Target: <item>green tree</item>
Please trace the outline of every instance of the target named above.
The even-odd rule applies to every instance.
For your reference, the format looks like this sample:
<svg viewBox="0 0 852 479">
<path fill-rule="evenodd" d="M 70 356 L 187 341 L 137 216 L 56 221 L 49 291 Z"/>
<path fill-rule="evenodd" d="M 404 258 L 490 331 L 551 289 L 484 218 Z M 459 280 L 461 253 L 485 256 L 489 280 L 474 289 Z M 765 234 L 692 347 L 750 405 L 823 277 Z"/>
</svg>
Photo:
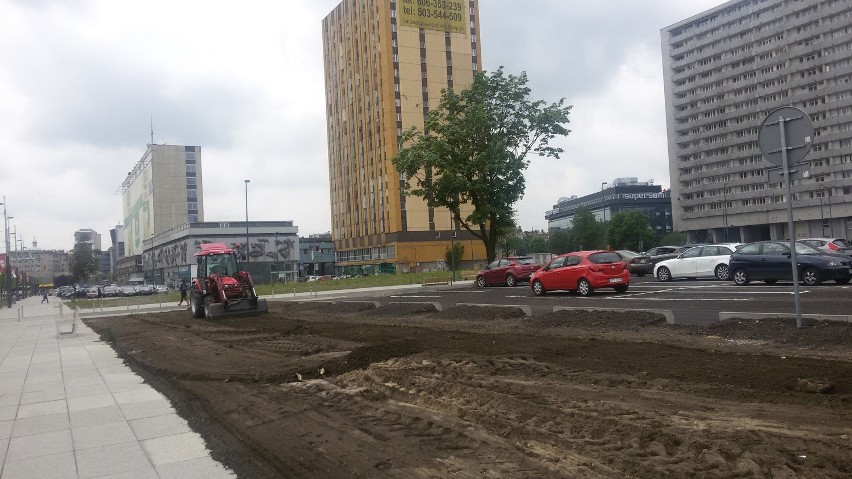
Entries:
<svg viewBox="0 0 852 479">
<path fill-rule="evenodd" d="M 76 284 L 86 280 L 97 272 L 97 263 L 95 257 L 95 253 L 91 248 L 91 246 L 83 243 L 77 243 L 74 247 L 69 259 L 69 268 L 71 273 L 72 281 Z"/>
<path fill-rule="evenodd" d="M 597 249 L 603 247 L 604 235 L 604 228 L 602 224 L 596 220 L 590 209 L 586 207 L 580 207 L 575 210 L 572 229 L 575 243 L 580 249 L 585 250 Z"/>
<path fill-rule="evenodd" d="M 456 242 L 453 244 L 453 248 L 447 247 L 445 254 L 445 262 L 448 268 L 451 268 L 455 264 L 455 270 L 458 270 L 464 255 L 465 250 L 464 245 L 460 242 Z"/>
<path fill-rule="evenodd" d="M 567 136 L 570 106 L 564 106 L 564 98 L 552 104 L 531 100 L 525 72 L 518 76 L 505 75 L 501 66 L 496 72 L 476 74 L 470 88 L 459 93 L 451 89 L 443 90 L 439 106 L 429 112 L 422 132 L 413 127 L 402 136 L 402 148 L 393 161 L 397 169 L 409 179 L 406 185 L 407 193 L 424 198 L 430 207 L 447 207 L 455 221 L 484 243 L 488 261 L 495 259 L 498 240 L 502 234 L 514 228 L 513 206 L 525 193 L 524 171 L 529 165 L 528 154 L 558 158 L 563 149 L 550 146 L 550 140 L 558 135 Z M 470 205 L 474 210 L 463 218 L 460 209 L 462 205 Z"/>
<path fill-rule="evenodd" d="M 528 253 L 543 253 L 548 251 L 547 240 L 542 236 L 538 235 L 534 235 L 527 239 L 527 243 Z"/>
<path fill-rule="evenodd" d="M 618 249 L 628 249 L 636 251 L 641 251 L 648 249 L 648 245 L 652 244 L 654 236 L 649 223 L 648 217 L 645 212 L 638 210 L 618 212 L 613 215 L 608 228 L 608 235 L 609 241 L 613 248 Z"/>
<path fill-rule="evenodd" d="M 551 254 L 561 254 L 578 250 L 577 249 L 574 239 L 574 235 L 572 230 L 564 229 L 555 229 L 551 231 L 547 249 Z"/>
<path fill-rule="evenodd" d="M 687 239 L 686 233 L 677 231 L 673 231 L 664 235 L 660 238 L 659 245 L 681 245 L 686 243 Z"/>
</svg>

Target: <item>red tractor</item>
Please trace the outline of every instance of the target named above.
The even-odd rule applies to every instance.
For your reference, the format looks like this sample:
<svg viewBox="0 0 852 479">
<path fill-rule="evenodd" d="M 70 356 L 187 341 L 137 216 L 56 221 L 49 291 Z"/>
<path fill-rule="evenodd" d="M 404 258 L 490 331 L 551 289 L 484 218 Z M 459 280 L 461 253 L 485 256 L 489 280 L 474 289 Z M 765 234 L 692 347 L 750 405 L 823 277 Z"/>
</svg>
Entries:
<svg viewBox="0 0 852 479">
<path fill-rule="evenodd" d="M 221 317 L 255 315 L 268 313 L 267 301 L 257 297 L 250 273 L 239 270 L 236 252 L 222 243 L 201 244 L 201 251 L 195 254 L 197 258 L 197 276 L 193 278 L 190 290 L 190 307 L 193 317 L 198 318 L 216 319 Z"/>
</svg>

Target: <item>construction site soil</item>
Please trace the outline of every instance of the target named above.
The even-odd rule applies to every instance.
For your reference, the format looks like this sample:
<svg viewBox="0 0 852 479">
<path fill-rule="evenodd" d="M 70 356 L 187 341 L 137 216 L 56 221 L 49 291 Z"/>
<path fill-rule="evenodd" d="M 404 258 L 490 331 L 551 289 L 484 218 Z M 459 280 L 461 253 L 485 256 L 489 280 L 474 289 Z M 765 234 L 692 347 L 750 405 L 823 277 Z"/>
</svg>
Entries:
<svg viewBox="0 0 852 479">
<path fill-rule="evenodd" d="M 674 326 L 650 312 L 564 311 L 527 318 L 518 310 L 495 307 L 457 307 L 435 312 L 433 305 L 393 305 L 377 308 L 373 302 L 319 303 L 274 302 L 268 315 L 212 321 L 192 319 L 187 311 L 85 320 L 129 365 L 166 396 L 207 442 L 215 457 L 243 477 L 349 478 L 356 477 L 421 478 L 634 477 L 852 478 L 852 324 L 805 321 L 800 330 L 792 320 L 731 320 L 704 327 Z"/>
</svg>

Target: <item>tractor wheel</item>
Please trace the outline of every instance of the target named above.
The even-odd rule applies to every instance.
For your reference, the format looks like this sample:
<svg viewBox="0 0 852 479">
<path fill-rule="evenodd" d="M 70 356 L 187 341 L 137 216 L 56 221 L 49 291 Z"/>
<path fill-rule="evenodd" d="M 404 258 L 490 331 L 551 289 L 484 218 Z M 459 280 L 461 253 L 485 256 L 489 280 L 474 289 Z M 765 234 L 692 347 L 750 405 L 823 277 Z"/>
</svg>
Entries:
<svg viewBox="0 0 852 479">
<path fill-rule="evenodd" d="M 201 296 L 194 292 L 190 296 L 190 307 L 193 318 L 197 318 L 199 319 L 205 317 L 205 310 L 203 300 Z"/>
</svg>

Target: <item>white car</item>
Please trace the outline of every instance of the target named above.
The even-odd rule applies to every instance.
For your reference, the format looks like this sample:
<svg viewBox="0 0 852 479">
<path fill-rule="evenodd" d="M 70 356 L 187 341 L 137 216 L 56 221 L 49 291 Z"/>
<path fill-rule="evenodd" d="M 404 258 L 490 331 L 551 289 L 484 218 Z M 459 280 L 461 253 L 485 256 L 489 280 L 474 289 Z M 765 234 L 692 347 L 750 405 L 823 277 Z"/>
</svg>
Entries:
<svg viewBox="0 0 852 479">
<path fill-rule="evenodd" d="M 694 247 L 683 252 L 678 257 L 662 261 L 656 264 L 654 268 L 654 276 L 660 281 L 666 282 L 678 278 L 694 279 L 701 277 L 715 277 L 720 280 L 726 280 L 731 279 L 728 264 L 731 256 L 742 243 L 726 243 L 698 246 Z"/>
</svg>

